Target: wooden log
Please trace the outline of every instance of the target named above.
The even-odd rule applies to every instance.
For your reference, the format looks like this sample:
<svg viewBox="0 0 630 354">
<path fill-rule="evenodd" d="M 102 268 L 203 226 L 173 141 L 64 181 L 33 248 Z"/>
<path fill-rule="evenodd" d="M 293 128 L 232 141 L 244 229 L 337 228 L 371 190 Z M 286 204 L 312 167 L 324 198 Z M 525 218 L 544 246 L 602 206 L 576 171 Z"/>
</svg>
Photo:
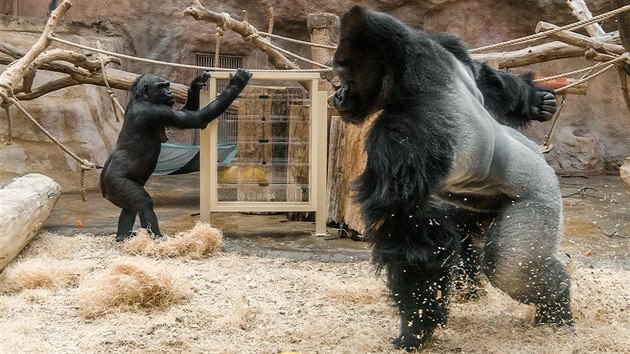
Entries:
<svg viewBox="0 0 630 354">
<path fill-rule="evenodd" d="M 337 15 L 329 13 L 317 13 L 313 14 L 309 14 L 307 18 L 307 28 L 310 34 L 312 43 L 322 44 L 332 46 L 338 45 L 339 39 L 339 32 L 340 20 Z M 334 54 L 334 50 L 326 48 L 311 46 L 311 54 L 312 60 L 326 65 L 332 68 L 332 62 Z M 335 91 L 331 82 L 335 78 L 335 74 L 331 71 L 322 73 L 323 80 L 320 81 L 319 90 L 333 92 Z"/>
<path fill-rule="evenodd" d="M 572 9 L 573 15 L 581 21 L 590 19 L 592 18 L 592 14 L 583 0 L 567 0 L 567 5 Z M 605 35 L 606 33 L 598 23 L 594 23 L 589 25 L 585 26 L 586 31 L 588 32 L 590 36 L 596 37 Z"/>
<path fill-rule="evenodd" d="M 579 47 L 574 46 L 558 41 L 547 43 L 518 50 L 508 52 L 490 53 L 475 53 L 470 55 L 475 59 L 485 61 L 497 61 L 499 69 L 519 67 L 552 60 L 575 57 L 580 57 L 584 55 L 584 49 Z"/>
<path fill-rule="evenodd" d="M 49 215 L 61 193 L 61 187 L 52 179 L 43 175 L 34 173 L 17 178 L 0 190 L 0 271 L 17 256 L 25 246 L 37 233 Z"/>
<path fill-rule="evenodd" d="M 604 51 L 616 54 L 621 54 L 625 52 L 625 48 L 621 45 L 606 43 L 599 40 L 570 31 L 565 30 L 551 34 L 549 37 L 563 42 L 573 46 L 585 48 L 586 49 L 591 48 L 597 50 Z M 558 28 L 556 25 L 542 21 L 540 21 L 536 27 L 536 33 L 553 29 Z"/>
<path fill-rule="evenodd" d="M 630 158 L 626 158 L 620 168 L 620 177 L 622 181 L 627 193 L 630 194 Z"/>
</svg>

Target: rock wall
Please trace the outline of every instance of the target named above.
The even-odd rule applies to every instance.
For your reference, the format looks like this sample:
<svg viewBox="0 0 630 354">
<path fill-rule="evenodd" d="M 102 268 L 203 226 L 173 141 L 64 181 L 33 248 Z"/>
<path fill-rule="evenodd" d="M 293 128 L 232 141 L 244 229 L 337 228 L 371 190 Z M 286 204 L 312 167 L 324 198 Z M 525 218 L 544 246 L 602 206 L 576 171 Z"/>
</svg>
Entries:
<svg viewBox="0 0 630 354">
<path fill-rule="evenodd" d="M 308 41 L 309 35 L 306 24 L 308 13 L 327 12 L 340 14 L 357 2 L 390 13 L 413 25 L 429 31 L 443 31 L 461 35 L 471 48 L 532 34 L 537 22 L 541 20 L 561 25 L 575 21 L 564 1 L 428 0 L 419 2 L 399 1 L 262 0 L 258 1 L 231 0 L 223 1 L 206 0 L 202 2 L 207 8 L 241 19 L 243 10 L 247 10 L 249 22 L 261 30 L 266 30 L 268 25 L 268 8 L 273 5 L 275 14 L 274 33 Z M 69 39 L 92 45 L 99 39 L 106 39 L 108 47 L 135 56 L 179 63 L 194 64 L 195 53 L 214 53 L 215 26 L 183 15 L 183 11 L 191 3 L 174 0 L 159 1 L 102 0 L 100 1 L 74 1 L 63 22 L 63 30 Z M 590 81 L 587 96 L 569 96 L 553 137 L 554 148 L 546 157 L 559 174 L 617 173 L 622 160 L 630 154 L 630 117 L 622 97 L 617 73 L 611 72 Z M 112 107 L 103 87 L 84 86 L 68 89 L 39 98 L 25 105 L 54 134 L 81 155 L 102 164 L 115 139 L 120 125 L 114 121 Z M 31 172 L 44 173 L 57 179 L 66 191 L 78 189 L 78 165 L 50 143 L 12 108 L 14 127 L 14 145 L 0 146 L 0 178 Z M 44 25 L 48 1 L 36 0 L 12 1 L 21 4 L 18 11 L 5 1 L 0 7 L 0 30 L 3 38 L 25 50 L 34 42 Z M 265 55 L 233 33 L 226 31 L 221 48 L 221 54 L 243 56 L 245 68 L 268 68 Z M 193 78 L 195 72 L 161 66 L 153 66 L 131 61 L 123 61 L 123 68 L 139 73 L 152 72 L 176 82 L 187 83 Z M 534 70 L 543 75 L 556 74 L 591 65 L 588 61 L 572 58 L 513 71 Z M 541 144 L 551 123 L 534 123 L 525 133 Z M 611 10 L 615 6 L 610 0 L 592 0 L 587 2 L 594 15 Z M 278 45 L 310 58 L 310 48 L 274 40 Z M 0 110 L 0 139 L 6 140 L 6 118 Z M 98 174 L 94 171 L 88 173 L 88 187 L 96 189 Z M 603 22 L 604 29 L 614 30 L 616 25 L 613 19 Z M 50 80 L 52 74 L 40 73 L 36 80 Z M 117 92 L 124 107 L 125 92 Z"/>
</svg>

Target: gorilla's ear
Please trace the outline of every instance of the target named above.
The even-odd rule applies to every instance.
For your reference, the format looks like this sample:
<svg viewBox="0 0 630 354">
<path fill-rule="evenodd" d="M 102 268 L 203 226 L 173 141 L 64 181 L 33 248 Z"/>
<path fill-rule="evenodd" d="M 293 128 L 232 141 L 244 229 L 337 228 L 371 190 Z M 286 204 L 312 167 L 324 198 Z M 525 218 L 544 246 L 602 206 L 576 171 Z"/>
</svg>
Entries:
<svg viewBox="0 0 630 354">
<path fill-rule="evenodd" d="M 136 100 L 140 99 L 146 101 L 148 98 L 147 92 L 149 88 L 149 77 L 145 74 L 141 75 L 143 76 L 138 77 L 132 85 L 131 91 L 133 96 Z"/>
</svg>

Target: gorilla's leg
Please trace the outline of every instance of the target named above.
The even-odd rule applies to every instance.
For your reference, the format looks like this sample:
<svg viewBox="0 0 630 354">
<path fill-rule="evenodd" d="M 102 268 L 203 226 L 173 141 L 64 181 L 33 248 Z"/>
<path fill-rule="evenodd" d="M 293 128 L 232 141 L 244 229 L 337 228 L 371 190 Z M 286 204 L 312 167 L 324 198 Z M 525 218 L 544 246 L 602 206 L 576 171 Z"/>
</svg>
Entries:
<svg viewBox="0 0 630 354">
<path fill-rule="evenodd" d="M 487 230 L 494 220 L 496 216 L 496 212 L 477 212 L 468 210 L 461 208 L 453 207 L 450 216 L 454 222 L 458 233 L 461 235 L 462 241 L 459 257 L 453 272 L 454 277 L 453 281 L 454 295 L 457 299 L 465 301 L 474 300 L 486 294 L 485 293 L 481 279 L 481 263 L 483 252 L 483 241 Z"/>
<path fill-rule="evenodd" d="M 120 215 L 118 223 L 117 233 L 116 237 L 116 241 L 123 241 L 132 236 L 133 227 L 137 214 L 136 212 L 126 209 L 122 209 Z"/>
<path fill-rule="evenodd" d="M 144 186 L 135 181 L 128 178 L 118 177 L 109 181 L 109 186 L 106 194 L 106 198 L 116 205 L 123 209 L 120 216 L 117 235 L 116 239 L 120 241 L 130 237 L 136 215 L 139 215 L 140 221 L 140 227 L 148 229 L 156 236 L 161 236 L 156 214 L 154 212 L 152 199 L 148 192 L 144 189 Z"/>
<path fill-rule="evenodd" d="M 564 266 L 554 255 L 561 225 L 561 206 L 554 205 L 543 197 L 538 198 L 529 196 L 519 199 L 510 204 L 500 213 L 495 224 L 488 230 L 486 246 L 484 250 L 483 269 L 491 283 L 515 299 L 523 303 L 536 305 L 536 323 L 548 323 L 560 325 L 572 325 L 573 321 L 570 306 L 570 287 L 569 276 Z"/>
<path fill-rule="evenodd" d="M 387 284 L 394 302 L 400 313 L 400 336 L 393 341 L 396 346 L 409 350 L 421 347 L 431 336 L 438 325 L 446 325 L 447 319 L 452 267 L 457 258 L 460 241 L 455 229 L 442 214 L 433 217 L 429 214 L 424 217 L 411 218 L 405 213 L 400 213 L 402 217 L 384 221 L 379 227 L 374 237 L 373 260 L 380 269 L 385 269 L 387 277 Z"/>
<path fill-rule="evenodd" d="M 144 200 L 139 206 L 139 215 L 140 219 L 141 227 L 151 231 L 154 236 L 162 236 L 159 226 L 157 217 L 154 211 L 153 207 L 153 203 L 151 198 L 147 192 L 145 191 L 147 199 Z"/>
</svg>

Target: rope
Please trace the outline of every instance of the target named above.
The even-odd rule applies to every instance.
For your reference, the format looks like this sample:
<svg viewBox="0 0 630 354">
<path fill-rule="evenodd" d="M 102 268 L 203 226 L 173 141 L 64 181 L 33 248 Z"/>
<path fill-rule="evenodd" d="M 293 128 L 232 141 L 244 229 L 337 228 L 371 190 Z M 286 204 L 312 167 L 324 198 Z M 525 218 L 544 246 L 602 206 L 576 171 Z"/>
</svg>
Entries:
<svg viewBox="0 0 630 354">
<path fill-rule="evenodd" d="M 543 142 L 542 149 L 542 153 L 548 153 L 553 148 L 553 144 L 550 143 L 551 138 L 559 116 L 561 111 L 564 106 L 566 98 L 566 95 L 562 95 L 562 100 L 560 106 L 556 112 L 555 112 L 552 124 L 548 133 L 545 137 Z"/>
<path fill-rule="evenodd" d="M 118 101 L 114 92 L 109 85 L 105 71 L 105 65 L 102 55 L 98 55 L 101 66 L 101 70 L 103 79 L 107 89 L 110 99 L 112 103 L 114 114 L 116 118 L 116 122 L 120 122 L 119 114 L 118 113 L 118 109 L 124 116 L 125 111 Z M 97 46 L 102 49 L 101 43 L 97 41 Z"/>
<path fill-rule="evenodd" d="M 269 46 L 283 53 L 303 61 L 312 65 L 317 66 L 323 69 L 322 71 L 332 71 L 332 68 L 323 64 L 313 61 L 295 54 L 289 51 L 270 43 L 268 43 Z"/>
<path fill-rule="evenodd" d="M 71 151 L 51 134 L 31 115 L 23 108 L 14 94 L 12 87 L 6 84 L 0 84 L 0 87 L 7 88 L 11 96 L 8 96 L 1 91 L 0 90 L 0 95 L 6 102 L 10 102 L 14 105 L 55 144 L 79 163 L 81 167 L 81 187 L 82 199 L 86 202 L 84 182 L 84 171 L 87 170 L 95 169 L 96 165 L 88 160 L 82 159 Z"/>
<path fill-rule="evenodd" d="M 288 42 L 306 45 L 311 45 L 309 46 L 316 47 L 330 49 L 335 49 L 338 47 L 336 46 L 328 45 L 309 42 L 281 36 L 272 34 L 267 32 L 259 32 L 259 34 L 263 35 L 266 37 L 280 39 Z"/>
<path fill-rule="evenodd" d="M 602 74 L 615 66 L 617 62 L 624 61 L 629 57 L 628 53 L 627 53 L 619 57 L 608 62 L 606 62 L 610 64 L 591 75 L 587 73 L 584 77 L 580 79 L 575 82 L 554 90 L 554 93 L 559 93 L 565 91 L 570 88 L 576 86 L 580 84 L 596 77 Z"/>
<path fill-rule="evenodd" d="M 48 34 L 48 38 L 52 41 L 54 41 L 78 48 L 93 52 L 99 53 L 133 61 L 137 61 L 152 64 L 174 67 L 182 69 L 200 71 L 198 70 L 232 72 L 234 69 L 201 66 L 168 62 L 136 57 L 91 47 L 68 41 L 54 36 L 52 32 Z M 250 72 L 315 72 L 319 73 L 333 70 L 329 68 L 323 69 L 291 69 L 287 70 L 275 69 L 249 69 Z"/>
<path fill-rule="evenodd" d="M 475 53 L 493 49 L 503 48 L 534 41 L 548 36 L 552 34 L 566 30 L 572 30 L 581 28 L 593 23 L 598 22 L 626 11 L 630 10 L 630 5 L 626 5 L 615 10 L 584 20 L 560 27 L 559 27 L 546 31 L 528 36 L 499 43 L 481 47 L 470 50 L 471 53 Z"/>
<path fill-rule="evenodd" d="M 571 76 L 584 72 L 589 72 L 602 65 L 604 64 L 601 62 L 596 63 L 596 64 L 589 67 L 584 68 L 569 72 L 552 76 L 550 76 L 538 79 L 533 80 L 534 83 L 538 83 L 557 79 Z"/>
<path fill-rule="evenodd" d="M 7 132 L 8 136 L 8 140 L 6 144 L 7 145 L 11 145 L 12 143 L 12 116 L 11 118 L 9 107 L 11 106 L 8 104 L 4 104 L 2 105 L 5 110 L 7 116 L 8 130 Z"/>
<path fill-rule="evenodd" d="M 220 54 L 221 42 L 224 32 L 222 28 L 221 27 L 217 27 L 215 37 L 216 35 L 216 42 L 215 51 L 214 64 L 219 66 L 220 62 Z"/>
</svg>

